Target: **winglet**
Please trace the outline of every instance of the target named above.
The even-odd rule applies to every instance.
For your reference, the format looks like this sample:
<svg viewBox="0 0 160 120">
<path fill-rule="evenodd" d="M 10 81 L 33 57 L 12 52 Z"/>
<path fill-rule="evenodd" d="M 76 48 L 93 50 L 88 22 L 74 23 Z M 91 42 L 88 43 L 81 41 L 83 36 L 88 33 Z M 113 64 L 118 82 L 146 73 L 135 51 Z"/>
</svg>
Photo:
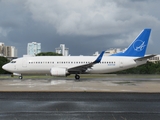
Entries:
<svg viewBox="0 0 160 120">
<path fill-rule="evenodd" d="M 101 62 L 101 60 L 105 51 L 102 51 L 101 53 L 93 63 L 97 63 Z"/>
</svg>

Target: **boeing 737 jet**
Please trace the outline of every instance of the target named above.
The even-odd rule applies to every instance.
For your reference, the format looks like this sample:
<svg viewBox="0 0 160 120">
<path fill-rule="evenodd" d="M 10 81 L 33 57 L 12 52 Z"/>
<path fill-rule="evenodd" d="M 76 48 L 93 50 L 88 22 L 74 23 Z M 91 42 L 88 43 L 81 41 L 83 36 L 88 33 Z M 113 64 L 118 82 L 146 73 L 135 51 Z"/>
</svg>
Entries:
<svg viewBox="0 0 160 120">
<path fill-rule="evenodd" d="M 67 76 L 71 74 L 75 74 L 75 79 L 80 79 L 80 75 L 78 74 L 92 74 L 109 73 L 123 70 L 138 66 L 146 63 L 148 58 L 155 56 L 156 55 L 145 55 L 151 30 L 152 29 L 144 29 L 138 36 L 124 52 L 113 54 L 109 56 L 104 56 L 104 50 L 98 57 L 94 56 L 44 56 L 24 57 L 18 58 L 13 60 L 9 63 L 6 64 L 2 67 L 3 69 L 13 73 L 13 75 L 17 75 L 21 79 L 24 77 L 21 75 L 30 74 L 49 74 L 53 76 Z"/>
</svg>

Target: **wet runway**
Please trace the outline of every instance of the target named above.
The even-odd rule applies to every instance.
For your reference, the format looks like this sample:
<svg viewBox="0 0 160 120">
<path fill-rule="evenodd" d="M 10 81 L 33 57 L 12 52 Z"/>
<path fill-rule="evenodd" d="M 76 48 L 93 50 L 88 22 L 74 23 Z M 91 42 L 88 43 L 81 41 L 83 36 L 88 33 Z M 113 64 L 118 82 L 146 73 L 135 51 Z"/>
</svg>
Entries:
<svg viewBox="0 0 160 120">
<path fill-rule="evenodd" d="M 119 77 L 113 77 L 87 78 L 82 78 L 80 82 L 70 78 L 46 78 L 48 79 L 26 78 L 21 80 L 14 78 L 10 78 L 0 79 L 0 120 L 54 120 L 52 119 L 59 120 L 107 120 L 105 119 L 114 120 L 159 120 L 160 114 L 160 78 L 151 76 L 139 77 Z"/>
<path fill-rule="evenodd" d="M 144 92 L 148 93 L 153 92 L 155 93 L 160 92 L 160 77 L 148 76 L 138 76 L 140 77 L 134 76 L 130 77 L 114 76 L 110 76 L 112 77 L 87 78 L 83 78 L 79 81 L 73 79 L 75 78 L 47 78 L 43 79 L 31 78 L 26 78 L 22 80 L 21 80 L 17 78 L 12 78 L 0 79 L 0 91 L 5 92 L 9 91 L 8 92 L 12 91 L 17 92 L 21 91 L 26 92 L 52 92 Z"/>
<path fill-rule="evenodd" d="M 160 93 L 120 93 L 94 92 L 66 92 L 38 92 L 33 93 L 25 92 L 26 93 L 18 92 L 12 92 L 8 93 L 0 92 L 0 119 L 3 120 L 54 120 L 52 119 L 59 120 L 159 120 L 160 114 Z"/>
</svg>

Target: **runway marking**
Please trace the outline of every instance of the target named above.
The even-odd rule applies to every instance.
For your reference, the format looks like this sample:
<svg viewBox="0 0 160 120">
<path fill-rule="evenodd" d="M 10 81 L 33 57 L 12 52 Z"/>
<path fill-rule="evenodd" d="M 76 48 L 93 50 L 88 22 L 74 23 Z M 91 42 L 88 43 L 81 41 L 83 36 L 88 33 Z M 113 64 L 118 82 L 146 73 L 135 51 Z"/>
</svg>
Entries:
<svg viewBox="0 0 160 120">
<path fill-rule="evenodd" d="M 58 81 L 52 80 L 51 82 L 51 86 L 52 85 L 65 84 L 66 82 L 66 80 L 56 80 Z"/>
<path fill-rule="evenodd" d="M 121 90 L 119 91 L 126 92 L 133 91 L 131 90 Z"/>
</svg>

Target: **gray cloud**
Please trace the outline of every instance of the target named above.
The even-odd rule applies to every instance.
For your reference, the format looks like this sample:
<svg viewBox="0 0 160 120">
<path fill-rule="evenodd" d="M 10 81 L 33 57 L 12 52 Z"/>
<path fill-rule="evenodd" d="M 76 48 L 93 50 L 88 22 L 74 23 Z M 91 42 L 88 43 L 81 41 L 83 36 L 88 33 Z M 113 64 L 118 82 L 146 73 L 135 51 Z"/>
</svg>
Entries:
<svg viewBox="0 0 160 120">
<path fill-rule="evenodd" d="M 33 41 L 42 43 L 42 51 L 52 51 L 62 43 L 66 44 L 66 46 L 70 48 L 71 55 L 77 55 L 81 54 L 88 55 L 92 54 L 96 51 L 100 51 L 106 49 L 117 47 L 121 48 L 127 47 L 139 33 L 142 29 L 147 28 L 153 28 L 150 44 L 148 48 L 148 53 L 158 53 L 159 34 L 160 28 L 160 24 L 159 5 L 160 1 L 156 0 L 154 2 L 150 0 L 121 0 L 117 1 L 109 0 L 57 0 L 0 0 L 0 42 L 4 42 L 6 45 L 10 45 L 18 47 L 18 55 L 21 56 L 26 53 L 27 47 L 27 43 Z"/>
<path fill-rule="evenodd" d="M 49 24 L 56 28 L 57 33 L 61 35 L 84 35 L 93 36 L 119 33 L 127 31 L 127 27 L 128 29 L 134 25 L 141 24 L 141 26 L 146 26 L 146 24 L 149 24 L 153 22 L 153 20 L 159 23 L 155 17 L 147 14 L 147 9 L 145 6 L 148 4 L 145 2 L 134 2 L 130 2 L 123 0 L 123 5 L 122 2 L 106 1 L 102 0 L 100 1 L 88 0 L 90 1 L 82 0 L 81 1 L 75 0 L 66 0 L 50 1 L 28 0 L 27 4 L 26 5 L 28 9 L 32 14 L 32 18 L 36 21 L 44 22 Z M 118 29 L 121 28 L 123 29 Z"/>
</svg>

